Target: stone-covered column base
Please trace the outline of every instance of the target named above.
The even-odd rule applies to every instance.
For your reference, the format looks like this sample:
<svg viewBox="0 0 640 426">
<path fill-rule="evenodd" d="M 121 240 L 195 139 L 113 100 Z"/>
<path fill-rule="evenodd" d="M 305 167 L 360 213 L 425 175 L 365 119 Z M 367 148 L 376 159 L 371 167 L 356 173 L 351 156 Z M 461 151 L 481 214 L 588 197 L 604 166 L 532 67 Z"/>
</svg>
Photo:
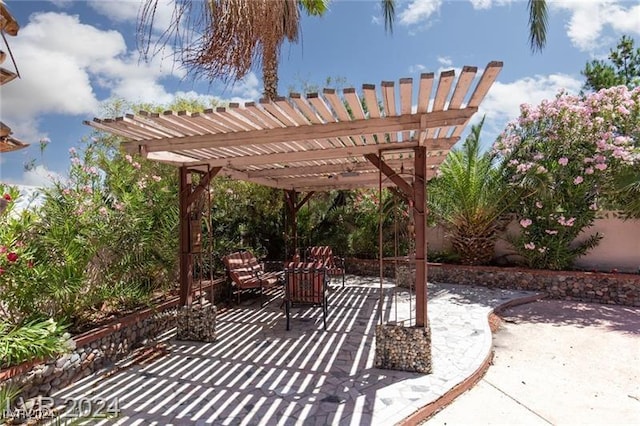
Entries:
<svg viewBox="0 0 640 426">
<path fill-rule="evenodd" d="M 398 325 L 387 324 L 376 326 L 375 368 L 379 368 L 423 373 L 427 374 L 432 372 L 431 351 L 431 339 L 429 327 L 405 327 Z"/>
<path fill-rule="evenodd" d="M 184 340 L 206 342 L 212 342 L 216 340 L 215 330 L 216 326 L 216 320 L 217 310 L 215 305 L 205 302 L 204 304 L 200 303 L 194 303 L 190 306 L 184 306 L 178 309 L 177 314 L 177 340 Z"/>
</svg>

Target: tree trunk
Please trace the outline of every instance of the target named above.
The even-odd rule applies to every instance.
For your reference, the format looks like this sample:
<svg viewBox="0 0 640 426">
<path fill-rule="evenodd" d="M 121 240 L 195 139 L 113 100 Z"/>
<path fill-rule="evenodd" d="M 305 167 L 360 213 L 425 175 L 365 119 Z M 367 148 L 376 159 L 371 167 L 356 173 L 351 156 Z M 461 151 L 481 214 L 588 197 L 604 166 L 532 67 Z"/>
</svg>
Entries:
<svg viewBox="0 0 640 426">
<path fill-rule="evenodd" d="M 275 102 L 277 96 L 278 80 L 278 51 L 275 44 L 268 43 L 263 45 L 263 51 L 262 66 L 264 90 L 264 97 Z"/>
</svg>

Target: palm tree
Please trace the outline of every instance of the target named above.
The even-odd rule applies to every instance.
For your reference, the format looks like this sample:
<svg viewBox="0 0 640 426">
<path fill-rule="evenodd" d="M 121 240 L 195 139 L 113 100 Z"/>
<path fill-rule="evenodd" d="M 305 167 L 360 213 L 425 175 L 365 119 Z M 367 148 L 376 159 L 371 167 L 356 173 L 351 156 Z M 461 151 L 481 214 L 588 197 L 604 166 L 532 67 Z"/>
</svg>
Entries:
<svg viewBox="0 0 640 426">
<path fill-rule="evenodd" d="M 218 79 L 231 82 L 241 80 L 256 63 L 261 63 L 265 97 L 272 100 L 277 97 L 279 50 L 284 41 L 298 42 L 300 27 L 300 12 L 304 11 L 311 16 L 321 16 L 327 11 L 329 0 L 176 0 L 172 24 L 154 46 L 163 47 L 173 39 L 173 47 L 182 54 L 182 61 L 190 71 L 213 80 Z M 529 12 L 530 40 L 532 50 L 542 50 L 546 41 L 547 19 L 547 5 L 545 0 L 529 0 Z M 138 31 L 139 41 L 143 55 L 147 56 L 152 43 L 151 31 L 159 0 L 143 0 Z M 386 30 L 392 33 L 395 14 L 395 0 L 380 0 Z M 194 10 L 196 4 L 200 9 Z"/>
<path fill-rule="evenodd" d="M 498 169 L 493 167 L 494 157 L 490 152 L 480 153 L 480 135 L 484 120 L 480 124 L 472 126 L 471 132 L 460 149 L 456 149 L 451 152 L 441 166 L 439 176 L 428 183 L 428 200 L 430 212 L 435 220 L 443 225 L 450 236 L 454 251 L 459 257 L 460 263 L 475 265 L 488 263 L 493 256 L 498 231 L 506 224 L 503 219 L 516 195 L 503 183 Z"/>
<path fill-rule="evenodd" d="M 174 35 L 174 45 L 182 54 L 182 60 L 189 70 L 213 80 L 238 81 L 246 75 L 255 63 L 261 63 L 265 97 L 274 101 L 277 95 L 279 50 L 284 41 L 297 42 L 300 30 L 300 12 L 304 11 L 311 16 L 320 16 L 328 10 L 329 0 L 209 0 L 204 2 L 189 0 L 177 0 L 175 4 L 174 21 L 161 39 L 159 45 L 164 46 L 169 40 L 170 35 Z M 144 56 L 148 55 L 151 44 L 151 30 L 158 0 L 144 0 L 138 32 Z M 386 28 L 391 30 L 394 13 L 394 0 L 382 0 Z M 199 12 L 193 10 L 195 4 L 202 8 Z"/>
</svg>

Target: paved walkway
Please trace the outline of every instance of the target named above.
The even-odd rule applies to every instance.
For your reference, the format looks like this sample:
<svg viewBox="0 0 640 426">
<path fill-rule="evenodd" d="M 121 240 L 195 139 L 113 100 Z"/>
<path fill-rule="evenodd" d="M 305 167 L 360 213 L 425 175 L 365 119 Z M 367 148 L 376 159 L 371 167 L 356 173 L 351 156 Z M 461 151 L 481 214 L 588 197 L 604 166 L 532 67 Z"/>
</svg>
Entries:
<svg viewBox="0 0 640 426">
<path fill-rule="evenodd" d="M 507 309 L 502 315 L 505 321 L 499 332 L 495 334 L 494 343 L 495 356 L 493 364 L 478 384 L 428 421 L 426 425 L 495 424 L 525 424 L 538 425 L 561 424 L 640 425 L 640 308 L 547 300 Z"/>
<path fill-rule="evenodd" d="M 322 316 L 319 310 L 306 308 L 294 313 L 291 332 L 285 331 L 285 318 L 278 299 L 261 309 L 258 303 L 226 309 L 219 316 L 217 342 L 210 344 L 169 340 L 167 355 L 145 365 L 135 364 L 113 375 L 90 376 L 53 396 L 62 400 L 84 398 L 118 399 L 122 411 L 118 421 L 108 420 L 102 424 L 171 425 L 193 424 L 250 425 L 336 424 L 343 425 L 390 425 L 400 421 L 441 396 L 477 370 L 491 350 L 491 338 L 487 317 L 492 309 L 509 301 L 529 296 L 533 293 L 475 287 L 448 285 L 429 285 L 428 311 L 432 333 L 433 374 L 426 375 L 373 368 L 375 326 L 378 322 L 379 280 L 348 276 L 346 287 L 334 286 L 329 301 L 328 331 L 322 331 Z M 383 308 L 385 321 L 407 320 L 411 301 L 406 291 L 396 290 L 388 281 L 384 286 Z"/>
</svg>

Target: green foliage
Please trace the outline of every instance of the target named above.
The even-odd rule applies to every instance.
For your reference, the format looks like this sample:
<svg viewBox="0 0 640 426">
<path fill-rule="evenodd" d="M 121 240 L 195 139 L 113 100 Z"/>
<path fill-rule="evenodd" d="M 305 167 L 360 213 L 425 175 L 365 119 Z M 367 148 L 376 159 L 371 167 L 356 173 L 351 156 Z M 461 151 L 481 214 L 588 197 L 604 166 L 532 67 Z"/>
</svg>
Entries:
<svg viewBox="0 0 640 426">
<path fill-rule="evenodd" d="M 604 88 L 608 88 L 620 85 L 624 85 L 631 89 L 640 85 L 640 48 L 634 48 L 634 40 L 630 36 L 623 35 L 615 49 L 611 49 L 608 57 L 608 61 L 600 60 L 593 60 L 585 64 L 585 69 L 581 72 L 586 78 L 584 89 L 593 91 L 597 91 Z"/>
<path fill-rule="evenodd" d="M 498 170 L 493 166 L 494 156 L 491 152 L 480 153 L 480 135 L 484 121 L 478 125 L 473 126 L 471 132 L 460 149 L 453 150 L 447 157 L 441 166 L 439 176 L 431 181 L 427 192 L 430 212 L 434 219 L 446 228 L 453 245 L 453 250 L 463 264 L 486 264 L 492 259 L 498 229 L 502 229 L 505 221 L 501 221 L 519 193 L 505 185 Z"/>
<path fill-rule="evenodd" d="M 596 213 L 607 196 L 611 196 L 612 183 L 622 170 L 632 170 L 637 167 L 639 156 L 635 146 L 640 129 L 640 88 L 629 90 L 623 85 L 581 97 L 560 94 L 554 101 L 545 101 L 535 108 L 523 104 L 520 118 L 510 124 L 494 146 L 504 159 L 502 166 L 506 181 L 515 189 L 528 191 L 532 195 L 522 199 L 515 209 L 523 232 L 511 238 L 515 248 L 531 267 L 546 269 L 565 269 L 570 267 L 576 258 L 585 254 L 599 242 L 601 236 L 595 233 L 579 242 L 576 238 L 594 223 Z"/>
<path fill-rule="evenodd" d="M 15 400 L 21 392 L 21 388 L 15 384 L 6 382 L 0 385 L 0 421 L 9 420 L 5 417 L 9 414 L 6 409 L 6 407 L 11 407 Z"/>
<path fill-rule="evenodd" d="M 265 257 L 276 260 L 284 259 L 283 199 L 282 191 L 250 183 L 221 178 L 217 178 L 212 181 L 212 211 L 214 255 L 216 263 L 215 267 L 217 271 L 223 271 L 220 258 L 240 248 L 247 248 L 252 250 L 257 257 Z"/>
<path fill-rule="evenodd" d="M 64 332 L 65 327 L 61 326 L 50 318 L 49 320 L 37 320 L 28 322 L 23 325 L 13 326 L 4 321 L 0 321 L 0 364 L 0 368 L 4 368 L 34 359 L 42 359 L 61 354 L 67 352 L 73 348 L 73 342 L 69 340 L 70 336 Z M 0 394 L 0 401 L 3 401 Z"/>
</svg>

